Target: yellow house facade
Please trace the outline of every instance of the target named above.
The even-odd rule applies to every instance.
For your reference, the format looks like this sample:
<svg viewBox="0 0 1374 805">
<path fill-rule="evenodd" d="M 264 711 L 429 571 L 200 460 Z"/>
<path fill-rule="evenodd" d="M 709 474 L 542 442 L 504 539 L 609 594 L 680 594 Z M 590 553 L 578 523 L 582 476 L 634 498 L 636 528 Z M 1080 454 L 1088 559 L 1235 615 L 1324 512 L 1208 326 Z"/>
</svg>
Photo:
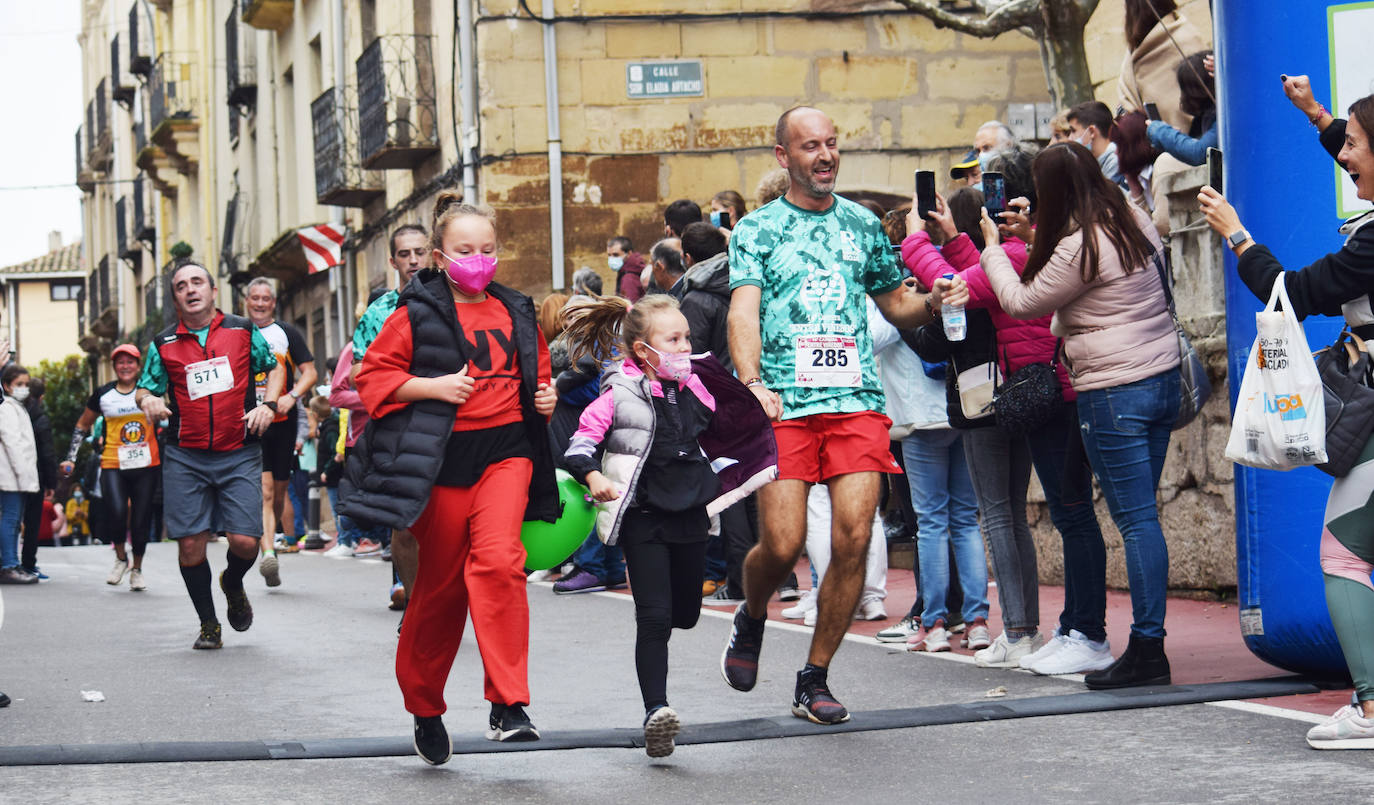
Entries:
<svg viewBox="0 0 1374 805">
<path fill-rule="evenodd" d="M 81 352 L 78 341 L 82 321 L 80 314 L 87 275 L 82 259 L 82 245 L 79 240 L 64 246 L 60 232 L 49 234 L 49 252 L 39 257 L 0 269 L 0 334 L 8 340 L 18 362 L 27 366 L 46 360 L 56 361 Z"/>
</svg>

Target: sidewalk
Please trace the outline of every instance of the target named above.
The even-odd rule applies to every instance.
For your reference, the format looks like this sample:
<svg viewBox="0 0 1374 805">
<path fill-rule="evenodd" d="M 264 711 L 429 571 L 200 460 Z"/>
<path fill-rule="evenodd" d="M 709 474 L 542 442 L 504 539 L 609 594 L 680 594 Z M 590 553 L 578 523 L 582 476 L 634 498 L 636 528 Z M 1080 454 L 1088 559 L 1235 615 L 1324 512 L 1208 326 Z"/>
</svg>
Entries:
<svg viewBox="0 0 1374 805">
<path fill-rule="evenodd" d="M 1171 597 L 1168 602 L 1166 646 L 1175 685 L 1287 676 L 1289 672 L 1266 663 L 1254 656 L 1242 641 L 1236 605 L 1232 604 Z M 908 611 L 916 595 L 916 585 L 911 571 L 889 568 L 887 580 L 886 621 L 853 621 L 849 631 L 853 634 L 871 637 L 881 630 L 896 624 Z M 1256 703 L 1327 717 L 1350 700 L 1350 689 L 1262 700 Z M 1132 618 L 1129 592 L 1109 590 L 1107 602 L 1107 627 L 1114 653 L 1118 655 L 1124 650 Z M 1063 586 L 1040 586 L 1041 629 L 1053 630 L 1063 603 Z M 994 636 L 1001 631 L 1000 605 L 994 584 L 989 587 L 990 612 L 988 620 Z M 795 569 L 803 589 L 809 588 L 810 568 L 804 557 Z M 781 619 L 780 611 L 790 605 L 774 598 L 769 605 L 770 618 Z M 958 638 L 951 641 L 952 653 L 971 657 L 973 652 L 959 647 Z M 733 606 L 712 608 L 733 611 Z"/>
</svg>

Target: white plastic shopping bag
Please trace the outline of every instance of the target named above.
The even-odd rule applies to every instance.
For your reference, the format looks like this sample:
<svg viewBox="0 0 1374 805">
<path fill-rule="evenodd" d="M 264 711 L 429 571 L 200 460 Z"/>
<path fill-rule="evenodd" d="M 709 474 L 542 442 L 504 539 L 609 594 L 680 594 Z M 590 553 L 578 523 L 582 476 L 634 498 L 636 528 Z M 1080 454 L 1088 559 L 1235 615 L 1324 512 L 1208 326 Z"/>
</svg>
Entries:
<svg viewBox="0 0 1374 805">
<path fill-rule="evenodd" d="M 1326 462 L 1324 401 L 1322 383 L 1302 328 L 1293 313 L 1281 273 L 1276 279 L 1266 309 L 1256 314 L 1257 336 L 1247 359 L 1225 455 L 1228 460 L 1256 468 L 1282 470 Z"/>
</svg>

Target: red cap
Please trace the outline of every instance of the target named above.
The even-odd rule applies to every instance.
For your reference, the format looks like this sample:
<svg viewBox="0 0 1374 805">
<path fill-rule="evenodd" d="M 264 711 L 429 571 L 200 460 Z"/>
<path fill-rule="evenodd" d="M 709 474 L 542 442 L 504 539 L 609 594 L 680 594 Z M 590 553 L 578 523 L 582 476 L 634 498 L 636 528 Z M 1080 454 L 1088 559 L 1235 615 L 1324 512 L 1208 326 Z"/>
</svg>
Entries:
<svg viewBox="0 0 1374 805">
<path fill-rule="evenodd" d="M 117 357 L 121 355 L 128 355 L 141 362 L 142 357 L 139 349 L 132 344 L 123 344 L 116 347 L 112 350 L 110 358 L 112 362 Z"/>
</svg>

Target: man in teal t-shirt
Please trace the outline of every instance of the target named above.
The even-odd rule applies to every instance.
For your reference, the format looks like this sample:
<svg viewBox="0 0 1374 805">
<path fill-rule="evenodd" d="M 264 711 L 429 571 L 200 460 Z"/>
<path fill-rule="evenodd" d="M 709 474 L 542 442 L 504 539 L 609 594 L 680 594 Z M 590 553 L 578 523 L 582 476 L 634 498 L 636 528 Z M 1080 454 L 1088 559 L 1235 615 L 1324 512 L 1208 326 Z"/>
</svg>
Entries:
<svg viewBox="0 0 1374 805">
<path fill-rule="evenodd" d="M 907 285 L 877 218 L 860 206 L 834 194 L 840 159 L 834 122 L 820 110 L 802 106 L 786 112 L 777 122 L 775 156 L 791 180 L 787 194 L 738 221 L 730 240 L 730 349 L 737 372 L 773 420 L 778 450 L 778 480 L 759 489 L 760 541 L 745 558 L 745 601 L 736 612 L 731 639 L 721 660 L 726 683 L 742 691 L 754 687 L 769 596 L 795 564 L 805 543 L 807 495 L 813 483 L 827 483 L 832 507 L 832 560 L 826 575 L 807 663 L 798 674 L 792 712 L 822 725 L 846 722 L 850 715 L 828 690 L 827 669 L 860 599 L 870 532 L 881 488 L 881 474 L 900 472 L 891 455 L 882 388 L 876 371 L 863 296 L 871 294 L 883 315 L 899 327 L 912 328 L 931 321 L 943 291 L 951 304 L 963 304 L 968 294 L 962 282 L 938 281 L 935 293 L 922 294 Z"/>
</svg>

